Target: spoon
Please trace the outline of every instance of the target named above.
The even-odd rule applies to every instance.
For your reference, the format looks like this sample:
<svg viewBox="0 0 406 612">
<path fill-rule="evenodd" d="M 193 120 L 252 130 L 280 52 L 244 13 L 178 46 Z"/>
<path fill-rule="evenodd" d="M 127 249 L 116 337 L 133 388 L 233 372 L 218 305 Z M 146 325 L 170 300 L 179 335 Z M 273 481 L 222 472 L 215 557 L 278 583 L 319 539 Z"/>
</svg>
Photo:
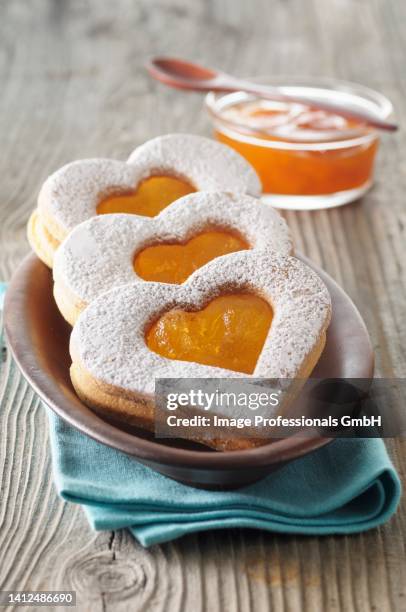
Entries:
<svg viewBox="0 0 406 612">
<path fill-rule="evenodd" d="M 270 100 L 300 103 L 360 122 L 378 129 L 393 131 L 399 129 L 396 124 L 385 120 L 365 109 L 351 108 L 315 97 L 311 98 L 306 96 L 288 94 L 273 86 L 259 84 L 240 79 L 229 74 L 179 59 L 167 57 L 155 57 L 148 63 L 147 69 L 153 78 L 171 87 L 186 90 L 208 92 L 208 91 L 223 92 L 243 91 Z"/>
</svg>

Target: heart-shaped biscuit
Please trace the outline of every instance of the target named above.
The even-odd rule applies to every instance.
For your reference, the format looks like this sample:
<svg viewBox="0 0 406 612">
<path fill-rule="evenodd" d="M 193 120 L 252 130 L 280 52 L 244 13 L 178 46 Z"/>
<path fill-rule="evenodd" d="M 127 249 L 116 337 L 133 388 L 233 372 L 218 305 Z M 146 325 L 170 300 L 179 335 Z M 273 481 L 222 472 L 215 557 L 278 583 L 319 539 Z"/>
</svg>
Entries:
<svg viewBox="0 0 406 612">
<path fill-rule="evenodd" d="M 128 212 L 150 216 L 157 214 L 171 202 L 193 191 L 214 190 L 225 190 L 259 196 L 261 189 L 261 184 L 254 170 L 245 159 L 229 147 L 210 139 L 184 134 L 170 134 L 147 142 L 133 152 L 127 162 L 108 159 L 84 159 L 67 164 L 50 176 L 43 185 L 38 198 L 38 207 L 34 212 L 28 226 L 28 238 L 33 249 L 46 264 L 52 267 L 53 255 L 58 244 L 80 223 L 98 214 L 109 212 Z"/>
<path fill-rule="evenodd" d="M 62 314 L 72 326 L 82 310 L 99 295 L 113 287 L 139 280 L 159 280 L 177 282 L 177 277 L 182 276 L 180 283 L 196 269 L 217 256 L 243 249 L 260 249 L 269 248 L 288 256 L 293 251 L 289 228 L 283 218 L 271 207 L 247 195 L 236 195 L 224 192 L 199 192 L 184 197 L 170 205 L 159 216 L 152 219 L 129 215 L 104 215 L 90 219 L 76 227 L 58 249 L 54 263 L 55 299 Z"/>
<path fill-rule="evenodd" d="M 139 217 L 132 215 L 102 215 L 91 219 L 76 227 L 58 249 L 54 262 L 54 295 L 59 308 L 65 319 L 73 325 L 82 310 L 102 293 L 114 287 L 138 280 L 155 280 L 169 282 L 181 282 L 196 269 L 217 256 L 244 249 L 272 249 L 288 256 L 292 250 L 290 232 L 285 221 L 274 209 L 247 195 L 236 195 L 224 192 L 199 192 L 184 197 L 170 205 L 156 218 Z"/>
<path fill-rule="evenodd" d="M 315 272 L 298 259 L 268 251 L 241 251 L 214 260 L 198 270 L 181 286 L 159 283 L 135 283 L 115 288 L 93 301 L 80 316 L 73 329 L 70 346 L 72 360 L 71 377 L 77 393 L 90 406 L 103 413 L 149 429 L 154 427 L 154 384 L 156 378 L 250 377 L 245 373 L 195 362 L 176 359 L 176 349 L 169 359 L 158 353 L 149 336 L 170 312 L 175 313 L 181 309 L 188 312 L 202 311 L 219 296 L 255 295 L 270 306 L 273 316 L 258 359 L 252 373 L 253 377 L 279 379 L 304 379 L 309 376 L 322 351 L 331 314 L 331 302 L 327 288 Z M 202 346 L 210 340 L 210 329 L 200 332 Z M 233 349 L 244 351 L 251 349 L 244 340 L 244 345 Z M 256 308 L 253 308 L 251 325 L 255 325 Z M 226 318 L 232 315 L 225 307 L 224 314 Z M 224 350 L 220 341 L 218 351 Z"/>
</svg>

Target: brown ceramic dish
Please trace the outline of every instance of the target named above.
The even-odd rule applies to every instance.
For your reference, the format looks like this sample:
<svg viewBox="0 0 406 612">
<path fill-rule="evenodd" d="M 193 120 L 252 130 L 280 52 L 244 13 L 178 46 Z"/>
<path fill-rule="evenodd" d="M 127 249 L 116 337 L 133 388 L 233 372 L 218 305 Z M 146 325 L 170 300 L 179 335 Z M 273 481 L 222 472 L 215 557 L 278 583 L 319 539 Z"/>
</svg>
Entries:
<svg viewBox="0 0 406 612">
<path fill-rule="evenodd" d="M 211 451 L 204 447 L 180 441 L 172 441 L 170 446 L 159 441 L 140 430 L 126 431 L 123 426 L 106 421 L 94 413 L 78 399 L 72 387 L 69 375 L 70 358 L 68 348 L 70 329 L 57 310 L 52 293 L 52 278 L 50 270 L 34 255 L 28 255 L 15 274 L 7 292 L 4 313 L 6 334 L 14 357 L 23 374 L 44 402 L 62 418 L 82 432 L 101 442 L 135 457 L 141 462 L 159 472 L 187 484 L 208 488 L 233 488 L 254 482 L 288 462 L 321 447 L 331 440 L 324 437 L 307 438 L 294 436 L 254 449 L 221 453 Z M 333 301 L 333 319 L 328 331 L 326 347 L 312 376 L 319 378 L 371 378 L 373 373 L 373 354 L 367 330 L 357 310 L 349 298 L 327 274 L 317 269 L 328 286 Z"/>
</svg>

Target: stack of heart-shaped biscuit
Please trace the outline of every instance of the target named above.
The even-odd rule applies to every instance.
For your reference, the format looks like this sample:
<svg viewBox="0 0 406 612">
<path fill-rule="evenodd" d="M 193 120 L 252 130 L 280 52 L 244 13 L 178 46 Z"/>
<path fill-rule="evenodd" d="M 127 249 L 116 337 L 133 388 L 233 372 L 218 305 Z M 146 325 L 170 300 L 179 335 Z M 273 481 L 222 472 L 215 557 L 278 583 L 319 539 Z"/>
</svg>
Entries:
<svg viewBox="0 0 406 612">
<path fill-rule="evenodd" d="M 155 406 L 154 385 L 156 378 L 212 378 L 240 377 L 303 379 L 308 378 L 323 350 L 332 307 L 327 288 L 315 272 L 291 254 L 293 250 L 289 227 L 276 211 L 260 200 L 261 184 L 253 168 L 233 150 L 212 140 L 191 135 L 175 134 L 156 138 L 137 148 L 126 162 L 108 159 L 79 160 L 62 167 L 45 181 L 27 229 L 32 250 L 53 270 L 55 300 L 62 315 L 73 327 L 70 346 L 72 382 L 82 401 L 100 413 L 153 431 Z M 204 442 L 222 451 L 256 445 L 259 441 L 213 440 Z M 272 313 L 260 339 L 255 331 L 256 303 Z M 252 367 L 240 366 L 239 356 L 254 355 Z M 211 307 L 217 318 L 205 318 Z M 213 350 L 213 332 L 217 340 Z M 153 332 L 155 345 L 149 341 Z"/>
</svg>

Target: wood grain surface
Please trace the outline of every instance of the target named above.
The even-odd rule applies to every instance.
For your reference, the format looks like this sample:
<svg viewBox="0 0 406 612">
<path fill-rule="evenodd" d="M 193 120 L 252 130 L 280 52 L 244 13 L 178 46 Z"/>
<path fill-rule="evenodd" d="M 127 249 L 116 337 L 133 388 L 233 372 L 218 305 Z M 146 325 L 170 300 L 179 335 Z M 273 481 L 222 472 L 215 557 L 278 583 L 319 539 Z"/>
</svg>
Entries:
<svg viewBox="0 0 406 612">
<path fill-rule="evenodd" d="M 159 53 L 187 56 L 242 75 L 327 75 L 360 82 L 383 91 L 394 103 L 400 123 L 406 126 L 406 2 L 400 0 L 74 0 L 2 0 L 0 11 L 0 244 L 0 278 L 7 280 L 28 249 L 24 227 L 43 179 L 62 164 L 78 157 L 107 156 L 125 159 L 131 150 L 144 140 L 165 132 L 180 131 L 209 134 L 209 125 L 200 96 L 172 91 L 149 80 L 142 66 L 148 56 Z M 179 541 L 145 550 L 125 531 L 95 534 L 89 528 L 81 508 L 58 500 L 53 488 L 45 416 L 36 397 L 18 373 L 6 351 L 2 355 L 0 375 L 0 589 L 76 589 L 79 611 L 256 611 L 329 611 L 406 610 L 405 540 L 406 504 L 387 525 L 362 535 L 317 538 L 288 537 L 246 530 L 221 531 L 185 537 Z M 403 131 L 383 139 L 375 188 L 362 201 L 337 210 L 286 214 L 298 248 L 327 270 L 353 298 L 366 321 L 376 350 L 378 376 L 406 376 L 405 273 L 405 245 L 406 143 Z M 405 449 L 399 441 L 390 443 L 391 456 L 404 479 L 406 472 Z"/>
</svg>

